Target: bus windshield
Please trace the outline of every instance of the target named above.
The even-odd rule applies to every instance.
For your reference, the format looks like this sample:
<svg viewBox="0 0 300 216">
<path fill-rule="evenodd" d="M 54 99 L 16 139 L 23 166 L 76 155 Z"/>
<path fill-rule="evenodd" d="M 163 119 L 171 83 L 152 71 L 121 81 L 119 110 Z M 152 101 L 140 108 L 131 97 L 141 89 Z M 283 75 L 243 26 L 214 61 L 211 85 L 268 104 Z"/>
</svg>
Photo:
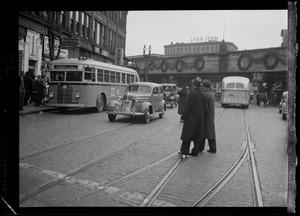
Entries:
<svg viewBox="0 0 300 216">
<path fill-rule="evenodd" d="M 63 81 L 65 80 L 64 77 L 65 76 L 64 71 L 51 71 L 50 74 L 50 81 Z"/>
<path fill-rule="evenodd" d="M 50 77 L 50 81 L 82 81 L 82 72 L 80 71 L 52 71 L 49 73 L 51 73 Z M 66 76 L 66 80 L 65 78 Z"/>
</svg>

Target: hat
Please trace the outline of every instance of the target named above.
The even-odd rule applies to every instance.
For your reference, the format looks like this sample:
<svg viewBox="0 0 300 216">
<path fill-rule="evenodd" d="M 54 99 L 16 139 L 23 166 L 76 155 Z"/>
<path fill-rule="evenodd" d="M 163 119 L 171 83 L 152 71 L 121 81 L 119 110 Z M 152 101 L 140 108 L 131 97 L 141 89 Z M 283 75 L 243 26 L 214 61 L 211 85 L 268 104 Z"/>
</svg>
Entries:
<svg viewBox="0 0 300 216">
<path fill-rule="evenodd" d="M 209 80 L 205 79 L 204 79 L 202 83 L 202 85 L 209 88 L 211 86 L 211 82 Z"/>
<path fill-rule="evenodd" d="M 200 86 L 200 85 L 202 81 L 203 80 L 199 77 L 196 77 L 196 78 L 192 80 L 192 83 L 196 86 Z"/>
</svg>

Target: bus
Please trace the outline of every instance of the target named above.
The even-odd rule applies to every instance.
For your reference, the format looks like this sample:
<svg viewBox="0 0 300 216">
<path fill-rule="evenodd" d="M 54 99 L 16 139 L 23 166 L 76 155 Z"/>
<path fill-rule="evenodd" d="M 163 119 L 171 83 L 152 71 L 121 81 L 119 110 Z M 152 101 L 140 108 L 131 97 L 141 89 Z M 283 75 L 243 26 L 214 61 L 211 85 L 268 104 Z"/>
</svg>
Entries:
<svg viewBox="0 0 300 216">
<path fill-rule="evenodd" d="M 95 107 L 97 112 L 101 112 L 107 109 L 107 103 L 124 94 L 127 84 L 139 81 L 139 74 L 134 70 L 129 68 L 101 62 L 91 59 L 87 59 L 80 57 L 82 58 L 74 58 L 54 60 L 49 63 L 50 81 L 49 80 L 48 102 L 46 106 L 56 107 L 62 110 L 69 108 L 75 108 L 77 107 L 82 108 Z"/>
<path fill-rule="evenodd" d="M 240 106 L 244 108 L 248 108 L 249 107 L 250 99 L 249 79 L 245 77 L 237 76 L 227 76 L 229 77 L 224 77 L 222 81 L 221 98 L 221 105 L 224 109 L 230 106 Z"/>
</svg>

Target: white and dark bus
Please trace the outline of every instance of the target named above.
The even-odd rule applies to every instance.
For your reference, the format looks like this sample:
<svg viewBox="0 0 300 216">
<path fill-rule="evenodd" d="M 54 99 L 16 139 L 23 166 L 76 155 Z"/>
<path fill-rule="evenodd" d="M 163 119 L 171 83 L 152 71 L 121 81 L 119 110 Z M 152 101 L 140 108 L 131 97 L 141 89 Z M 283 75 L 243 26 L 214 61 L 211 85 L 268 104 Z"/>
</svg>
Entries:
<svg viewBox="0 0 300 216">
<path fill-rule="evenodd" d="M 119 96 L 124 94 L 127 84 L 139 81 L 139 74 L 134 70 L 129 68 L 96 61 L 92 59 L 74 58 L 67 59 L 62 59 L 51 61 L 49 64 L 50 79 L 49 84 L 48 104 L 47 102 L 45 106 L 53 106 L 63 110 L 69 108 L 81 107 L 82 108 L 95 107 L 99 113 L 107 109 L 107 103 Z"/>
<path fill-rule="evenodd" d="M 237 76 L 227 76 L 229 77 L 224 77 L 222 81 L 221 98 L 221 103 L 222 107 L 235 106 L 242 106 L 243 108 L 247 108 L 249 107 L 250 99 L 249 79 L 245 77 Z"/>
</svg>

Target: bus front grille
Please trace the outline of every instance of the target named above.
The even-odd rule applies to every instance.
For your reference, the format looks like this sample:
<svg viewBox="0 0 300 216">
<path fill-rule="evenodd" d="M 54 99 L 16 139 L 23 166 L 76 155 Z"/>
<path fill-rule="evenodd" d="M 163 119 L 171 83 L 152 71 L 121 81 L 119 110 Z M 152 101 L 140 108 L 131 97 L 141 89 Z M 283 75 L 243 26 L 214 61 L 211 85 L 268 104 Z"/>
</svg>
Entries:
<svg viewBox="0 0 300 216">
<path fill-rule="evenodd" d="M 72 101 L 73 90 L 72 86 L 63 85 L 59 85 L 57 88 L 57 103 L 66 104 L 74 103 Z"/>
</svg>

